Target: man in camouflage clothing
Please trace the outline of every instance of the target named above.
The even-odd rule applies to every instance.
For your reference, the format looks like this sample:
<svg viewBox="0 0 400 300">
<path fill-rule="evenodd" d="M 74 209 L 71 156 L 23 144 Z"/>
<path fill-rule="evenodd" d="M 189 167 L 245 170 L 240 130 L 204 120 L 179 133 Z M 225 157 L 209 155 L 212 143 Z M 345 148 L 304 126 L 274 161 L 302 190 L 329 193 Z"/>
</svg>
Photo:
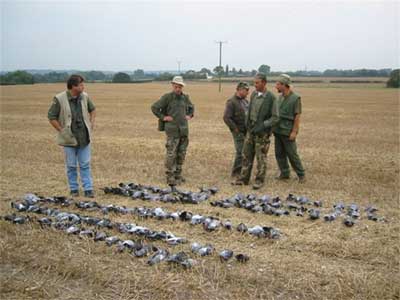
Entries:
<svg viewBox="0 0 400 300">
<path fill-rule="evenodd" d="M 229 99 L 227 100 L 225 109 L 223 119 L 225 123 L 231 131 L 233 139 L 236 152 L 231 174 L 234 183 L 240 175 L 242 167 L 242 152 L 246 130 L 246 117 L 248 109 L 249 104 L 246 98 L 248 94 L 249 90 L 249 85 L 245 82 L 239 82 L 236 89 L 236 93 Z"/>
<path fill-rule="evenodd" d="M 247 131 L 243 149 L 243 163 L 240 177 L 236 182 L 237 185 L 248 185 L 250 178 L 254 159 L 256 156 L 257 164 L 257 169 L 255 181 L 253 189 L 260 189 L 264 184 L 266 173 L 266 167 L 267 155 L 270 144 L 270 136 L 273 128 L 279 120 L 278 110 L 275 96 L 266 88 L 267 82 L 266 74 L 258 73 L 255 78 L 254 83 L 256 90 L 251 94 L 250 101 L 249 110 L 247 118 Z"/>
<path fill-rule="evenodd" d="M 165 162 L 167 182 L 171 187 L 186 181 L 182 175 L 182 167 L 184 162 L 189 141 L 188 136 L 189 132 L 188 121 L 191 120 L 194 114 L 194 107 L 189 98 L 189 95 L 183 93 L 182 90 L 185 85 L 181 76 L 175 76 L 171 82 L 172 86 L 172 92 L 165 94 L 156 102 L 152 105 L 151 109 L 155 116 L 159 118 L 159 131 L 166 131 L 166 158 Z"/>
<path fill-rule="evenodd" d="M 298 177 L 300 183 L 305 182 L 305 172 L 300 158 L 297 152 L 296 138 L 298 134 L 300 125 L 300 117 L 302 110 L 301 101 L 301 97 L 292 91 L 291 86 L 291 79 L 289 75 L 281 74 L 276 83 L 276 88 L 281 95 L 279 96 L 278 101 L 280 120 L 274 129 L 275 143 L 275 155 L 280 171 L 280 175 L 276 178 L 279 180 L 285 180 L 290 178 L 290 170 L 288 160 L 295 171 Z"/>
</svg>

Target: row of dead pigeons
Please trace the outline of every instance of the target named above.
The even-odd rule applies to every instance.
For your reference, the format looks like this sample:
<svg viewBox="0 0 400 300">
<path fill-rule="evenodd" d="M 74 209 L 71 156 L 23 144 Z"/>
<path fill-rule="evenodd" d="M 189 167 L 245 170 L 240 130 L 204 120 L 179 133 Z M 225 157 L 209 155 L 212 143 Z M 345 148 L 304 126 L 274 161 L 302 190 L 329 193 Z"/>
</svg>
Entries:
<svg viewBox="0 0 400 300">
<path fill-rule="evenodd" d="M 82 216 L 77 213 L 67 212 L 41 206 L 40 204 L 44 202 L 59 204 L 65 206 L 70 204 L 73 201 L 64 197 L 49 197 L 47 198 L 39 197 L 33 194 L 26 194 L 21 202 L 12 202 L 12 207 L 18 211 L 23 211 L 46 215 L 46 217 L 36 219 L 42 227 L 52 227 L 70 234 L 91 238 L 95 241 L 104 241 L 108 246 L 117 245 L 117 251 L 120 252 L 127 250 L 137 257 L 147 256 L 152 254 L 148 261 L 148 265 L 153 265 L 165 260 L 165 261 L 178 264 L 184 267 L 191 267 L 196 261 L 190 258 L 185 252 L 181 252 L 174 254 L 170 254 L 168 250 L 130 240 L 123 240 L 116 236 L 108 236 L 106 232 L 82 228 L 82 223 L 100 228 L 112 229 L 116 229 L 121 233 L 134 234 L 150 240 L 162 240 L 171 245 L 187 243 L 185 238 L 178 237 L 169 232 L 161 231 L 154 231 L 142 226 L 137 226 L 136 224 L 112 222 L 108 219 L 89 216 Z M 214 247 L 210 244 L 202 245 L 196 242 L 191 244 L 191 251 L 195 254 L 202 256 L 212 255 L 215 251 Z M 13 214 L 4 217 L 4 219 L 15 224 L 22 224 L 32 219 L 28 216 L 24 216 Z M 230 259 L 234 256 L 232 250 L 226 249 L 219 253 L 219 256 L 222 261 L 226 261 Z M 245 262 L 249 260 L 248 255 L 240 253 L 235 256 L 237 261 L 241 262 Z"/>
<path fill-rule="evenodd" d="M 168 219 L 175 220 L 180 220 L 188 223 L 192 225 L 201 225 L 203 229 L 209 232 L 224 228 L 228 230 L 233 230 L 235 227 L 238 232 L 244 233 L 248 232 L 249 234 L 260 238 L 261 237 L 273 239 L 278 239 L 281 237 L 281 233 L 279 229 L 269 226 L 263 226 L 257 225 L 252 227 L 242 223 L 234 226 L 230 220 L 221 221 L 219 218 L 212 216 L 204 216 L 199 214 L 195 214 L 189 211 L 178 211 L 170 212 L 160 207 L 153 208 L 145 207 L 131 207 L 111 205 L 101 205 L 95 201 L 75 201 L 75 206 L 80 209 L 92 211 L 93 210 L 99 210 L 104 214 L 112 213 L 123 214 L 131 214 L 143 218 L 154 218 L 160 220 L 164 220 Z M 47 208 L 43 208 L 37 204 L 41 203 L 50 203 L 60 205 L 65 207 L 71 205 L 75 200 L 64 197 L 40 197 L 33 194 L 27 194 L 22 202 L 11 203 L 12 207 L 21 212 L 26 211 L 38 212 L 46 214 L 54 213 Z"/>
<path fill-rule="evenodd" d="M 155 186 L 144 185 L 133 183 L 121 183 L 116 187 L 107 187 L 103 188 L 105 194 L 109 194 L 120 195 L 132 198 L 133 199 L 138 199 L 150 201 L 158 201 L 174 203 L 179 202 L 184 203 L 197 204 L 207 200 L 213 195 L 215 195 L 218 191 L 218 187 L 204 188 L 200 188 L 199 192 L 196 192 L 180 190 L 174 187 L 166 188 L 162 188 Z"/>
<path fill-rule="evenodd" d="M 281 235 L 280 230 L 276 228 L 268 226 L 262 226 L 258 225 L 251 227 L 243 223 L 234 226 L 230 220 L 221 221 L 220 219 L 214 216 L 204 216 L 199 214 L 195 214 L 189 211 L 178 211 L 170 212 L 167 210 L 160 207 L 153 208 L 147 207 L 129 207 L 112 205 L 101 205 L 94 201 L 80 201 L 75 203 L 76 207 L 87 210 L 99 209 L 105 214 L 111 212 L 121 214 L 130 214 L 145 218 L 154 218 L 160 220 L 168 219 L 185 221 L 192 225 L 201 225 L 205 231 L 215 231 L 221 228 L 231 230 L 235 228 L 242 233 L 247 232 L 252 235 L 259 237 L 264 237 L 274 239 L 278 239 Z"/>
<path fill-rule="evenodd" d="M 220 200 L 210 202 L 210 205 L 217 207 L 228 208 L 235 207 L 245 209 L 255 213 L 263 213 L 268 215 L 283 216 L 295 215 L 301 217 L 307 214 L 310 220 L 315 220 L 320 219 L 322 210 L 326 212 L 322 217 L 324 221 L 331 222 L 335 220 L 339 217 L 343 217 L 343 222 L 345 225 L 350 227 L 354 225 L 357 219 L 360 219 L 361 215 L 361 208 L 356 204 L 351 204 L 347 205 L 342 202 L 334 204 L 332 209 L 328 211 L 323 208 L 323 202 L 320 200 L 313 201 L 303 196 L 296 196 L 290 193 L 285 199 L 281 199 L 279 196 L 273 197 L 267 195 L 257 196 L 254 194 L 250 194 L 246 195 L 238 193 L 231 197 Z M 385 219 L 377 215 L 378 208 L 372 206 L 368 206 L 364 210 L 368 220 L 377 221 L 385 221 Z"/>
</svg>

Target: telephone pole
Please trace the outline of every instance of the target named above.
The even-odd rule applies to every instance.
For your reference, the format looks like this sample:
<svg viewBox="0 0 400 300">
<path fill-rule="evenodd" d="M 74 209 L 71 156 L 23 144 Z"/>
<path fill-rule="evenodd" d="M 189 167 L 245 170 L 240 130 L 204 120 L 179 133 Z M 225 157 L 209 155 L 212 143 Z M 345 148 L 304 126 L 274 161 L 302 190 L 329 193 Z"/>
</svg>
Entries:
<svg viewBox="0 0 400 300">
<path fill-rule="evenodd" d="M 218 71 L 219 79 L 219 92 L 221 92 L 221 79 L 222 71 L 221 73 L 222 63 L 222 45 L 223 43 L 227 43 L 227 41 L 217 41 L 215 42 L 219 44 L 219 73 Z"/>
<path fill-rule="evenodd" d="M 180 75 L 181 71 L 181 61 L 177 61 L 178 67 L 178 75 Z"/>
</svg>

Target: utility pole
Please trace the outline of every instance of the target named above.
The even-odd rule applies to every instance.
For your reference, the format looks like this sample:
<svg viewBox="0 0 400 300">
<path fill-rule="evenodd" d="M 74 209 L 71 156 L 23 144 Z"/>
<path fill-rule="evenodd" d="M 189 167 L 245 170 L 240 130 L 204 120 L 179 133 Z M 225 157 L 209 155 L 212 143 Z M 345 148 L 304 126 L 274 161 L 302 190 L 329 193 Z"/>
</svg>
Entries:
<svg viewBox="0 0 400 300">
<path fill-rule="evenodd" d="M 181 71 L 181 61 L 177 61 L 178 67 L 178 75 L 180 75 Z"/>
<path fill-rule="evenodd" d="M 222 45 L 223 43 L 227 43 L 227 41 L 217 41 L 215 42 L 219 44 L 219 67 L 220 71 L 218 75 L 219 75 L 219 92 L 221 92 L 221 79 L 222 71 L 221 73 L 222 63 Z"/>
</svg>

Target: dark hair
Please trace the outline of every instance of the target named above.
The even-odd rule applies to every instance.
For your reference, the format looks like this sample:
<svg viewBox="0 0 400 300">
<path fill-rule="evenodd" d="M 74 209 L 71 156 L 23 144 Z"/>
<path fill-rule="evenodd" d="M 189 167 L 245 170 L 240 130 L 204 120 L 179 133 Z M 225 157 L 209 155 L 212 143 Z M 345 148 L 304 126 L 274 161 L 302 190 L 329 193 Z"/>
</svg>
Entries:
<svg viewBox="0 0 400 300">
<path fill-rule="evenodd" d="M 267 78 L 266 74 L 260 72 L 256 74 L 255 77 L 256 78 L 262 80 L 263 82 L 267 82 Z"/>
<path fill-rule="evenodd" d="M 68 89 L 72 89 L 73 86 L 77 86 L 81 83 L 85 81 L 83 77 L 80 75 L 74 75 L 76 74 L 69 76 L 67 83 L 67 87 Z"/>
</svg>

